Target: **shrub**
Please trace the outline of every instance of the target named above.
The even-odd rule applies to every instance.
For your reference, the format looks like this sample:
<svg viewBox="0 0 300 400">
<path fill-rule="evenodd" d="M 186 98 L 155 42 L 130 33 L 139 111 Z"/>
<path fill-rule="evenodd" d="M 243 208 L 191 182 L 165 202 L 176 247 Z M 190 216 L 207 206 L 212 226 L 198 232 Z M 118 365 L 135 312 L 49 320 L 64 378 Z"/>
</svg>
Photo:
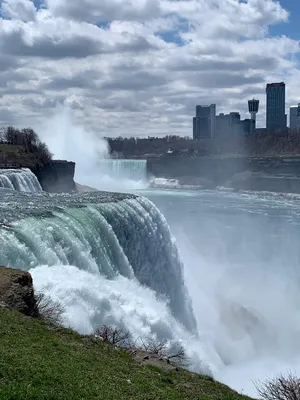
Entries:
<svg viewBox="0 0 300 400">
<path fill-rule="evenodd" d="M 169 347 L 167 342 L 149 338 L 143 339 L 139 338 L 135 340 L 132 335 L 128 330 L 104 325 L 104 326 L 98 329 L 94 333 L 94 337 L 99 339 L 116 347 L 120 347 L 130 351 L 130 352 L 141 351 L 149 353 L 149 355 L 156 355 L 168 362 L 178 366 L 184 366 L 188 365 L 188 360 L 184 348 L 181 346 L 177 346 Z"/>
<path fill-rule="evenodd" d="M 300 400 L 300 379 L 292 373 L 288 373 L 287 376 L 282 375 L 282 374 L 272 379 L 270 379 L 264 382 L 258 381 L 255 385 L 258 392 L 262 399 L 267 400 Z"/>
<path fill-rule="evenodd" d="M 129 331 L 104 325 L 104 326 L 94 332 L 94 334 L 96 338 L 100 338 L 102 341 L 118 347 L 126 348 L 130 348 L 133 346 L 132 337 L 131 333 Z"/>
<path fill-rule="evenodd" d="M 146 340 L 140 339 L 140 345 L 137 346 L 138 348 L 143 350 L 150 354 L 154 354 L 159 356 L 164 359 L 169 363 L 170 362 L 174 364 L 183 366 L 188 364 L 188 360 L 184 348 L 181 346 L 175 346 L 169 347 L 166 341 L 161 342 L 155 339 L 147 338 Z"/>
<path fill-rule="evenodd" d="M 36 302 L 38 310 L 39 317 L 46 321 L 57 325 L 61 325 L 63 320 L 63 314 L 65 310 L 64 309 L 62 305 L 57 302 L 53 301 L 49 296 L 42 292 L 36 292 L 35 295 Z"/>
</svg>

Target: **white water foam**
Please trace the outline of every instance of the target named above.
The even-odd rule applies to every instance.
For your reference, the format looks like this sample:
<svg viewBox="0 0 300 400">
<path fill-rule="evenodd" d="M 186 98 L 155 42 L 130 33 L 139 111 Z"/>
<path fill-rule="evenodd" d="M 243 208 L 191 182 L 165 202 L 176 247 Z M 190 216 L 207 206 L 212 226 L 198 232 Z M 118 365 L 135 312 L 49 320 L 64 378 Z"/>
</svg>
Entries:
<svg viewBox="0 0 300 400">
<path fill-rule="evenodd" d="M 215 378 L 227 384 L 238 391 L 256 398 L 257 392 L 253 382 L 273 377 L 291 370 L 300 376 L 300 345 L 299 341 L 300 327 L 298 255 L 296 238 L 287 230 L 281 240 L 281 247 L 262 252 L 258 249 L 249 256 L 248 246 L 254 247 L 244 235 L 246 228 L 260 241 L 262 247 L 268 247 L 271 242 L 266 240 L 261 226 L 254 226 L 255 217 L 251 214 L 241 229 L 239 238 L 235 238 L 233 251 L 239 258 L 234 262 L 225 244 L 230 243 L 230 238 L 225 238 L 218 231 L 219 225 L 216 221 L 216 213 L 211 213 L 211 219 L 202 217 L 202 231 L 210 230 L 207 240 L 203 240 L 203 235 L 198 240 L 201 245 L 197 245 L 195 240 L 191 244 L 191 240 L 198 231 L 188 230 L 179 223 L 174 232 L 185 267 L 185 280 L 192 299 L 194 312 L 200 332 L 221 357 L 224 365 L 214 374 Z M 270 210 L 271 203 L 253 196 L 252 200 L 257 202 L 256 208 L 262 207 Z M 214 236 L 210 236 L 214 225 L 216 229 Z M 275 233 L 275 229 L 270 226 L 270 232 Z M 210 229 L 204 224 L 209 220 Z M 281 201 L 281 207 L 285 207 L 285 202 Z M 200 204 L 200 197 L 194 204 Z M 279 199 L 274 206 L 279 207 Z M 233 217 L 228 206 L 228 214 Z M 220 207 L 225 205 L 225 198 Z M 231 193 L 223 195 L 230 197 Z"/>
<path fill-rule="evenodd" d="M 104 277 L 68 265 L 66 266 L 41 266 L 31 270 L 35 286 L 38 290 L 42 290 L 54 300 L 62 304 L 65 310 L 65 325 L 69 326 L 83 334 L 91 334 L 96 328 L 104 325 L 115 326 L 127 329 L 131 332 L 134 338 L 149 338 L 159 341 L 166 341 L 170 347 L 180 345 L 184 347 L 191 362 L 191 369 L 210 375 L 216 372 L 222 362 L 214 350 L 205 345 L 205 341 L 191 335 L 172 315 L 165 301 L 157 296 L 155 292 L 148 288 L 139 284 L 137 280 L 118 276 L 110 281 Z"/>
<path fill-rule="evenodd" d="M 152 178 L 150 181 L 150 186 L 154 188 L 173 189 L 180 189 L 181 186 L 180 185 L 179 181 L 175 179 L 159 178 Z"/>
</svg>

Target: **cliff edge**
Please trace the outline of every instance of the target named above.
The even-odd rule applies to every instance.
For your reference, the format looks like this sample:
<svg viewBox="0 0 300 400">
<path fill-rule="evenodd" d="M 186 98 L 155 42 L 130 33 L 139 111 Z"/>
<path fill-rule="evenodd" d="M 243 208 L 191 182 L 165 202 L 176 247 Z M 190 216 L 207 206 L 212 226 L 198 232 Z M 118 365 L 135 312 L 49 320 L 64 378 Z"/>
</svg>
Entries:
<svg viewBox="0 0 300 400">
<path fill-rule="evenodd" d="M 69 192 L 76 191 L 76 187 L 74 179 L 75 171 L 75 162 L 73 162 L 62 160 L 54 160 L 49 163 L 41 167 L 32 168 L 32 172 L 36 175 L 44 191 L 52 193 L 65 193 Z"/>
</svg>

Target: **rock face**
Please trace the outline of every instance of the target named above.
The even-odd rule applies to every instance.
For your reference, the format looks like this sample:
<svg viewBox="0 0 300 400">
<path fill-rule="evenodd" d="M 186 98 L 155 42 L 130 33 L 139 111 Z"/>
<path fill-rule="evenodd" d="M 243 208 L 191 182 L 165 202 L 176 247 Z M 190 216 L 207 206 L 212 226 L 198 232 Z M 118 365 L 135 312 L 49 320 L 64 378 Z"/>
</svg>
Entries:
<svg viewBox="0 0 300 400">
<path fill-rule="evenodd" d="M 81 193 L 86 192 L 97 192 L 98 190 L 89 186 L 76 183 L 75 182 L 76 191 Z"/>
<path fill-rule="evenodd" d="M 224 184 L 225 187 L 229 187 L 238 190 L 265 191 L 287 193 L 300 193 L 300 176 L 292 176 L 270 175 L 265 174 L 258 172 L 254 172 L 246 171 L 239 173 L 235 174 L 229 181 Z"/>
<path fill-rule="evenodd" d="M 33 171 L 37 177 L 44 191 L 49 192 L 56 193 L 77 191 L 74 180 L 75 170 L 75 163 L 66 161 L 54 160 L 52 162 L 40 168 L 33 169 Z"/>
<path fill-rule="evenodd" d="M 27 272 L 15 269 L 8 268 L 0 266 L 0 307 L 3 307 L 16 310 L 28 316 L 38 317 L 38 310 L 36 302 L 34 295 L 33 283 L 31 275 Z"/>
</svg>

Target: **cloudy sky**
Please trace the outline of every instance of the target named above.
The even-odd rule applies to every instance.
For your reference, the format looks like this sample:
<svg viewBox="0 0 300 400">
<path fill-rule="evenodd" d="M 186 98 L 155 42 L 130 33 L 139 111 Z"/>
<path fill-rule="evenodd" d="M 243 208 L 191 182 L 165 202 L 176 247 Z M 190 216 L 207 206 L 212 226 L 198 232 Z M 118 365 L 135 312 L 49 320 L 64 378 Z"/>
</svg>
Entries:
<svg viewBox="0 0 300 400">
<path fill-rule="evenodd" d="M 242 117 L 247 117 L 247 99 L 255 97 L 261 101 L 258 125 L 265 126 L 265 83 L 285 80 L 287 87 L 287 106 L 300 102 L 299 31 L 300 1 L 294 0 L 148 0 L 0 0 L 0 125 L 14 124 L 20 126 L 34 125 L 53 117 L 57 104 L 67 104 L 82 124 L 106 136 L 133 135 L 192 134 L 192 120 L 196 104 L 217 103 L 217 112 L 241 111 Z"/>
</svg>

